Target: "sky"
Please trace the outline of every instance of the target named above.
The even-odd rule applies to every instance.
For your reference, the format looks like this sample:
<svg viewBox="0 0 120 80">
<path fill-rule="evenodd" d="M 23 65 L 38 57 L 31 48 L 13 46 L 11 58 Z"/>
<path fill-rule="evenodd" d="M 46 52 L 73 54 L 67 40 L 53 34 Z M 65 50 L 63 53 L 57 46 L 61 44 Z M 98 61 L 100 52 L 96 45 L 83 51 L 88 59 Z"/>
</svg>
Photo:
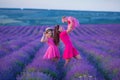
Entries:
<svg viewBox="0 0 120 80">
<path fill-rule="evenodd" d="M 0 8 L 29 8 L 44 9 L 55 9 L 70 10 L 82 10 L 87 11 L 85 10 L 90 11 L 111 11 L 120 12 L 120 0 L 0 0 Z"/>
</svg>

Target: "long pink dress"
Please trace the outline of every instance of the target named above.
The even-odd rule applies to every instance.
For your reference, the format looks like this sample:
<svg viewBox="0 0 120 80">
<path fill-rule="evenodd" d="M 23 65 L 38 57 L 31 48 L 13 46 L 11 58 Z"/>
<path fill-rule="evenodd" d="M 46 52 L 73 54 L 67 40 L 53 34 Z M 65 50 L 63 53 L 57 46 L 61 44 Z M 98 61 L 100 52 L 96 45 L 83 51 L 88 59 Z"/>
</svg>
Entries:
<svg viewBox="0 0 120 80">
<path fill-rule="evenodd" d="M 43 55 L 43 59 L 47 59 L 60 58 L 60 53 L 58 47 L 54 44 L 53 39 L 54 38 L 48 38 L 48 42 L 47 42 L 49 46 L 44 56 Z"/>
<path fill-rule="evenodd" d="M 60 38 L 64 44 L 65 46 L 64 52 L 63 55 L 64 60 L 65 59 L 69 59 L 78 55 L 79 54 L 77 50 L 76 50 L 72 44 L 69 36 L 66 31 L 64 31 L 60 33 Z"/>
<path fill-rule="evenodd" d="M 67 16 L 69 17 L 66 17 L 68 21 L 68 27 L 70 24 L 72 20 L 73 26 L 72 24 L 73 28 L 79 27 L 80 26 L 79 21 L 75 18 L 71 16 Z"/>
</svg>

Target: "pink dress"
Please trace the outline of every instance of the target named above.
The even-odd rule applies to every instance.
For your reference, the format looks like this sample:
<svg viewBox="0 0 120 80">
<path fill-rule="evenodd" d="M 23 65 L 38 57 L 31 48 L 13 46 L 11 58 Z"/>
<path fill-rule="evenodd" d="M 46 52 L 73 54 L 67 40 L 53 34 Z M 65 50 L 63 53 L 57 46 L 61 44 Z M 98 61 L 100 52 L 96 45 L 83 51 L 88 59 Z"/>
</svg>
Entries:
<svg viewBox="0 0 120 80">
<path fill-rule="evenodd" d="M 65 46 L 64 52 L 63 55 L 64 60 L 65 59 L 69 59 L 78 55 L 79 54 L 77 50 L 76 50 L 72 44 L 69 36 L 66 31 L 64 31 L 60 33 L 60 38 L 64 44 Z"/>
<path fill-rule="evenodd" d="M 43 55 L 43 59 L 47 59 L 60 58 L 60 53 L 58 47 L 54 44 L 53 39 L 54 38 L 48 38 L 48 42 L 47 42 L 49 46 L 44 56 Z"/>
<path fill-rule="evenodd" d="M 79 22 L 76 18 L 69 16 L 67 17 L 68 23 L 68 27 L 70 24 L 72 20 L 73 26 L 73 28 L 75 28 L 80 26 Z"/>
</svg>

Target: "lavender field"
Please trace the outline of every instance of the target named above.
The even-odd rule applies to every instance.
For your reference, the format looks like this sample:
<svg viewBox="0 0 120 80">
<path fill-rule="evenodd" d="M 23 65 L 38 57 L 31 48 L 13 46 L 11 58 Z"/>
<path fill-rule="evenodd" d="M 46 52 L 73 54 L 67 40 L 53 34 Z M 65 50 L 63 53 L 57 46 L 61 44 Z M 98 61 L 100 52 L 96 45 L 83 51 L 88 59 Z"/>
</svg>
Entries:
<svg viewBox="0 0 120 80">
<path fill-rule="evenodd" d="M 42 58 L 47 48 L 47 44 L 41 43 L 40 40 L 41 37 L 43 32 L 47 26 L 0 26 L 0 80 L 120 80 L 120 35 L 119 37 L 120 31 L 120 24 L 82 24 L 80 28 L 75 29 L 70 35 L 72 41 L 74 45 L 77 49 L 82 57 L 82 60 L 78 60 L 72 59 L 70 63 L 69 63 L 67 67 L 63 67 L 64 61 L 62 58 L 62 54 L 64 49 L 64 46 L 62 42 L 60 43 L 59 48 L 61 54 L 61 58 L 59 62 L 57 63 L 56 63 L 49 61 L 42 60 Z"/>
</svg>

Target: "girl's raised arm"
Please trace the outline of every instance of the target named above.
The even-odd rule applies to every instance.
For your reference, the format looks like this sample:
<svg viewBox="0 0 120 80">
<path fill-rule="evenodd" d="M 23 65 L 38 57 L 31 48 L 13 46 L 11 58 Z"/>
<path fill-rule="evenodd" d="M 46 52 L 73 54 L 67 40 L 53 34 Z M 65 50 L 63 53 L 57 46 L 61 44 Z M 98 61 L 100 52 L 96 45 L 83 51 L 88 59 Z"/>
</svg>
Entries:
<svg viewBox="0 0 120 80">
<path fill-rule="evenodd" d="M 41 42 L 47 42 L 47 39 L 45 35 L 45 32 L 44 32 L 42 37 L 40 41 Z"/>
</svg>

